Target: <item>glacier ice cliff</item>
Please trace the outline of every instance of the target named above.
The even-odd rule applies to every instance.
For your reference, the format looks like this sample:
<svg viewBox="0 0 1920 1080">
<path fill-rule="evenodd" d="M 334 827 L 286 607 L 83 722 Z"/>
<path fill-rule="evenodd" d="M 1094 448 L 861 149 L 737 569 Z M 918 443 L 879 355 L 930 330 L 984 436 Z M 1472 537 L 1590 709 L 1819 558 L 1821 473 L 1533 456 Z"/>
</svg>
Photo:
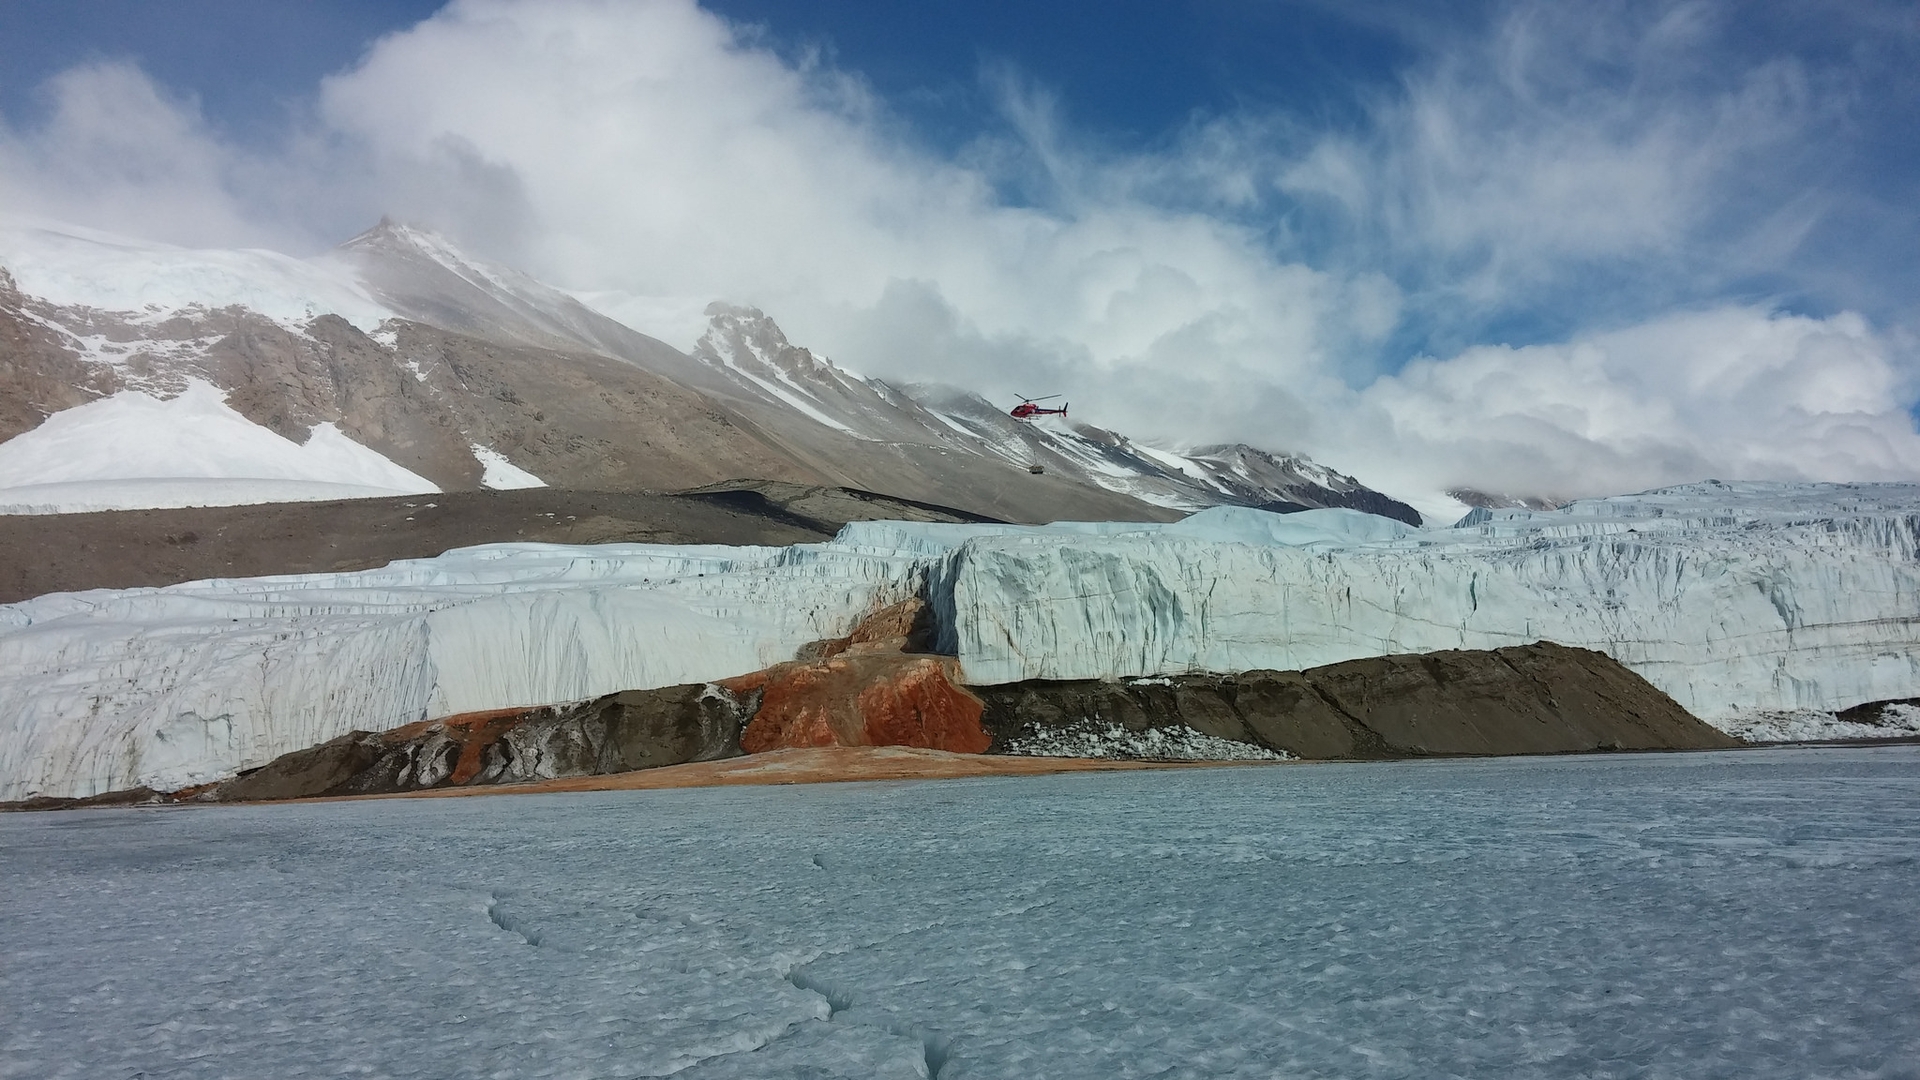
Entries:
<svg viewBox="0 0 1920 1080">
<path fill-rule="evenodd" d="M 206 581 L 164 588 L 55 594 L 0 608 L 0 801 L 33 795 L 80 796 L 143 785 L 164 791 L 213 781 L 354 730 L 381 730 L 458 712 L 579 700 L 622 690 L 718 679 L 788 659 L 805 642 L 837 635 L 877 604 L 914 595 L 924 570 L 918 560 L 808 545 L 789 548 L 502 544 L 470 548 L 365 572 Z"/>
<path fill-rule="evenodd" d="M 1264 542 L 1252 511 L 1218 507 L 1173 526 L 1131 534 L 1079 537 L 1036 531 L 972 538 L 948 550 L 935 600 L 951 604 L 941 619 L 969 680 L 979 683 L 1305 668 L 1373 655 L 1492 648 L 1543 639 L 1606 652 L 1707 720 L 1754 708 L 1837 708 L 1866 701 L 1912 696 L 1920 681 L 1920 488 L 1912 485 L 1703 484 L 1634 496 L 1578 502 L 1557 511 L 1477 511 L 1452 530 L 1384 530 L 1338 509 L 1282 517 Z"/>
<path fill-rule="evenodd" d="M 844 635 L 865 613 L 921 592 L 932 602 L 942 642 L 974 684 L 1305 668 L 1376 655 L 1503 647 L 1542 639 L 1606 652 L 1710 722 L 1761 709 L 1838 709 L 1868 701 L 1920 697 L 1920 485 L 1719 484 L 1712 482 L 1540 511 L 1477 511 L 1451 530 L 1425 530 L 1338 508 L 1285 515 L 1219 507 L 1170 525 L 1099 522 L 1033 527 L 871 522 L 849 524 L 832 543 L 785 548 L 487 545 L 365 572 L 199 582 L 163 588 L 56 594 L 0 608 L 0 800 L 82 796 L 143 785 L 166 791 L 216 780 L 354 730 L 381 730 L 457 712 L 553 703 L 744 674 L 790 658 L 802 643 Z"/>
</svg>

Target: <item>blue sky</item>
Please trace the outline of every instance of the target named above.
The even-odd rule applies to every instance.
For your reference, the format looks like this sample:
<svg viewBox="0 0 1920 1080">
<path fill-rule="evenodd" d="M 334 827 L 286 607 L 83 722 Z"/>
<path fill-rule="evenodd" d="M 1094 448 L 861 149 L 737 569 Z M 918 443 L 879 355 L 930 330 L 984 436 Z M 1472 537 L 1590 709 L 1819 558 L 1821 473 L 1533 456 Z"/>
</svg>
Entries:
<svg viewBox="0 0 1920 1080">
<path fill-rule="evenodd" d="M 1349 112 L 1356 83 L 1385 83 L 1412 54 L 1402 35 L 1371 20 L 1345 18 L 1320 5 L 1221 0 L 1030 4 L 992 0 L 883 3 L 843 0 L 806 3 L 727 0 L 706 6 L 733 19 L 762 26 L 784 51 L 818 50 L 873 82 L 930 139 L 957 146 L 994 118 L 978 77 L 983 66 L 1009 63 L 1042 79 L 1069 101 L 1077 118 L 1116 140 L 1160 139 L 1198 110 L 1220 112 L 1254 101 Z M 97 57 L 133 56 L 162 83 L 197 93 L 211 118 L 240 132 L 272 134 L 289 104 L 309 96 L 320 77 L 354 62 L 373 38 L 415 24 L 442 6 L 435 0 L 109 0 L 14 0 L 0 9 L 0 105 L 11 116 L 31 115 L 39 83 L 70 65 Z"/>
<path fill-rule="evenodd" d="M 903 378 L 962 369 L 983 386 L 1094 383 L 1073 398 L 1154 434 L 1252 439 L 1365 458 L 1356 428 L 1384 430 L 1390 466 L 1445 443 L 1452 476 L 1569 490 L 1720 472 L 1901 475 L 1920 469 L 1910 413 L 1920 393 L 1920 17 L 1912 3 L 1617 0 L 1592 4 L 1230 1 L 1073 3 L 637 2 L 474 0 L 444 11 L 423 3 L 13 1 L 0 11 L 0 193 L 39 213 L 177 242 L 316 250 L 391 212 L 564 285 L 632 301 L 618 310 L 671 338 L 670 294 L 721 295 L 767 306 L 801 339 L 867 371 Z M 1189 404 L 1185 431 L 1148 403 L 1171 393 Z M 1790 428 L 1806 445 L 1768 456 Z M 1478 414 L 1515 385 L 1530 393 Z"/>
<path fill-rule="evenodd" d="M 795 61 L 811 57 L 860 76 L 884 99 L 905 136 L 951 155 L 1005 128 L 994 80 L 1014 77 L 1055 98 L 1062 120 L 1087 148 L 1120 153 L 1165 145 L 1200 120 L 1248 113 L 1285 115 L 1318 130 L 1368 131 L 1370 102 L 1395 95 L 1408 75 L 1487 32 L 1502 5 L 1471 3 L 1443 5 L 1222 0 L 1025 3 L 985 0 L 874 3 L 870 0 L 716 0 L 705 7 L 753 29 L 756 39 Z M 1715 71 L 1794 61 L 1845 99 L 1817 144 L 1817 160 L 1720 192 L 1735 217 L 1745 199 L 1754 215 L 1795 197 L 1791 184 L 1821 185 L 1822 217 L 1796 252 L 1798 265 L 1716 273 L 1708 283 L 1648 279 L 1649 268 L 1629 260 L 1579 267 L 1585 298 L 1571 304 L 1545 297 L 1453 327 L 1437 312 L 1402 327 L 1387 351 L 1456 347 L 1478 337 L 1522 343 L 1565 335 L 1601 308 L 1743 297 L 1822 315 L 1851 305 L 1886 321 L 1912 322 L 1920 292 L 1920 214 L 1920 46 L 1911 7 L 1897 4 L 1755 3 L 1722 10 L 1686 70 L 1664 72 L 1675 95 L 1712 91 Z M 130 58 L 164 87 L 195 98 L 213 128 L 243 144 L 271 143 L 309 105 L 321 76 L 352 66 L 376 37 L 412 26 L 440 8 L 428 0 L 180 0 L 162 5 L 132 0 L 16 0 L 0 8 L 0 114 L 28 125 L 47 108 L 42 83 L 63 69 L 92 60 Z M 1256 223 L 1288 232 L 1284 242 L 1324 260 L 1356 240 L 1351 223 L 1326 219 L 1286 198 L 1270 198 L 1250 212 Z M 1588 89 L 1624 89 L 1651 74 L 1603 48 L 1589 58 Z M 997 178 L 1008 201 L 1046 201 L 1045 185 L 1013 168 Z M 1410 285 L 1448 268 L 1418 265 L 1396 271 Z M 1591 9 L 1644 13 L 1658 5 L 1598 5 Z"/>
</svg>

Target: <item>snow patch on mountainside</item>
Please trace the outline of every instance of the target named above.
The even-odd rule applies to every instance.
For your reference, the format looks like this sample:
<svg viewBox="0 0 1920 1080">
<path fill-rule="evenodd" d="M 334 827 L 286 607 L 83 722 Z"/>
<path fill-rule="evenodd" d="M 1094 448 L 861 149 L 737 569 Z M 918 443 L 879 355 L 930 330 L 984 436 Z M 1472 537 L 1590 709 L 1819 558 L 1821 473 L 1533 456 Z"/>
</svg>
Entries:
<svg viewBox="0 0 1920 1080">
<path fill-rule="evenodd" d="M 250 421 L 225 403 L 223 392 L 201 380 L 189 380 L 186 391 L 166 400 L 131 389 L 53 415 L 35 429 L 0 444 L 0 504 L 96 509 L 191 505 L 222 505 L 239 496 L 284 495 L 293 498 L 337 498 L 344 491 L 384 495 L 437 492 L 437 486 L 344 435 L 331 422 L 317 425 L 302 445 Z M 209 484 L 149 483 L 149 481 L 213 481 Z M 305 485 L 327 485 L 322 494 Z"/>
<path fill-rule="evenodd" d="M 482 486 L 490 489 L 505 490 L 544 487 L 549 486 L 537 476 L 515 465 L 498 452 L 475 442 L 471 447 L 476 459 L 483 467 Z"/>
<path fill-rule="evenodd" d="M 619 290 L 580 290 L 570 293 L 579 302 L 596 312 L 647 335 L 688 351 L 710 327 L 710 320 L 705 312 L 711 301 L 704 297 L 643 295 Z"/>
</svg>

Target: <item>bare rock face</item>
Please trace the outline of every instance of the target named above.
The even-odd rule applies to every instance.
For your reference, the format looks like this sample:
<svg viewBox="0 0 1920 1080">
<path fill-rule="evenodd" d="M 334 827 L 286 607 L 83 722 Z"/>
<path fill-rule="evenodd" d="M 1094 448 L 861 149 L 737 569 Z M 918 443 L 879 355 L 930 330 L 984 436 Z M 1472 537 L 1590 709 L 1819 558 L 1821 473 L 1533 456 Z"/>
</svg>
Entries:
<svg viewBox="0 0 1920 1080">
<path fill-rule="evenodd" d="M 994 737 L 992 752 L 1017 752 L 1058 732 L 1087 733 L 1117 727 L 1129 733 L 1174 726 L 1307 759 L 1385 759 L 1430 756 L 1564 753 L 1609 750 L 1706 749 L 1743 745 L 1692 716 L 1669 697 L 1603 653 L 1543 642 L 1489 651 L 1454 651 L 1363 659 L 1297 672 L 1252 671 L 1233 676 L 1200 675 L 1118 682 L 1083 681 L 1031 682 L 971 688 L 985 704 L 984 721 Z"/>
<path fill-rule="evenodd" d="M 806 484 L 820 482 L 824 474 L 800 463 L 709 398 L 644 369 L 603 356 L 548 351 L 466 337 L 415 323 L 395 323 L 394 358 L 404 358 L 418 373 L 404 378 L 427 396 L 462 438 L 493 448 L 551 485 L 586 490 L 671 490 L 748 476 Z"/>
<path fill-rule="evenodd" d="M 198 797 L 213 801 L 246 801 L 398 792 L 449 786 L 485 785 L 611 773 L 738 756 L 740 728 L 759 702 L 751 695 L 741 698 L 713 685 L 690 684 L 645 691 L 629 691 L 578 704 L 464 714 L 378 733 L 354 732 L 315 747 L 282 756 L 264 767 L 217 785 Z"/>
<path fill-rule="evenodd" d="M 10 273 L 0 267 L 0 443 L 38 426 L 49 415 L 111 394 L 121 388 L 114 371 L 88 363 L 60 340 L 60 336 L 34 317 L 29 300 L 20 293 Z"/>
</svg>

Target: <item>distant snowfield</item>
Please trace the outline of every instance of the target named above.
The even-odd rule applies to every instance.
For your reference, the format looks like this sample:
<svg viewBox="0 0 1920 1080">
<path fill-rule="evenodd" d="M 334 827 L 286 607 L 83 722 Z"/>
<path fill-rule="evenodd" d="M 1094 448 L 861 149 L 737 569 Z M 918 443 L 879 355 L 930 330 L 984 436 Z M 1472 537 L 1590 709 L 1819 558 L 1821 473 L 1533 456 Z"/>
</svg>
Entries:
<svg viewBox="0 0 1920 1080">
<path fill-rule="evenodd" d="M 237 305 L 294 328 L 321 314 L 337 314 L 367 332 L 394 314 L 372 298 L 348 268 L 324 259 L 308 261 L 265 250 L 208 250 L 180 248 L 17 214 L 0 214 L 0 258 L 23 292 L 58 305 L 78 305 L 114 312 L 165 317 L 178 310 L 193 307 L 216 309 Z"/>
<path fill-rule="evenodd" d="M 1908 1077 L 1920 1055 L 1920 784 L 1920 747 L 1260 767 L 983 779 L 0 816 L 0 1077 L 646 1077 L 862 1080 L 1538 1077 L 1730 1078 Z"/>
<path fill-rule="evenodd" d="M 165 400 L 130 390 L 51 415 L 41 426 L 0 444 L 0 513 L 50 513 L 436 493 L 439 487 L 347 437 L 331 422 L 315 426 L 305 444 L 296 443 L 247 419 L 226 404 L 222 391 L 195 379 L 181 395 Z"/>
</svg>

